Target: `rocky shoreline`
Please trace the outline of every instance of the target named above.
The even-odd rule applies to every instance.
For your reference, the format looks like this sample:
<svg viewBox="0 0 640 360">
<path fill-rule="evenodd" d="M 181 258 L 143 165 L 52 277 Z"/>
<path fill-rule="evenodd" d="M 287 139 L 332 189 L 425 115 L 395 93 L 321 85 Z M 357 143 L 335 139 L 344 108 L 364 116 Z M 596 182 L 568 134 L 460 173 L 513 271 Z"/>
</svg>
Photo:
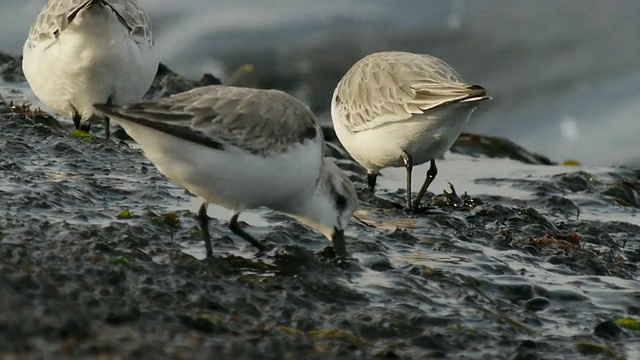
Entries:
<svg viewBox="0 0 640 360">
<path fill-rule="evenodd" d="M 613 169 L 597 174 L 577 169 L 540 180 L 491 178 L 479 173 L 479 181 L 532 192 L 533 200 L 449 191 L 429 195 L 426 213 L 408 217 L 396 205 L 402 203 L 403 193 L 391 191 L 374 196 L 364 189 L 358 194 L 373 228 L 357 225 L 350 227 L 349 251 L 359 258 L 349 268 L 339 268 L 325 258 L 326 240 L 300 225 L 272 212 L 264 215 L 276 225 L 255 228 L 278 247 L 259 259 L 226 229 L 226 219 L 213 220 L 215 257 L 200 261 L 183 250 L 201 247 L 194 212 L 172 209 L 173 204 L 187 201 L 191 197 L 169 182 L 138 151 L 125 143 L 94 138 L 75 138 L 52 116 L 0 100 L 0 172 L 0 329 L 1 358 L 208 359 L 561 359 L 580 357 L 595 359 L 631 359 L 639 336 L 632 319 L 640 316 L 638 273 L 640 254 L 640 227 L 625 222 L 584 219 L 580 209 L 640 209 L 640 170 Z M 453 148 L 457 154 L 514 160 L 543 167 L 554 162 L 505 140 L 466 133 Z M 193 82 L 162 66 L 147 97 L 163 96 L 219 81 L 209 74 Z M 0 73 L 5 82 L 0 89 L 1 96 L 22 78 L 18 58 L 0 54 Z M 347 158 L 328 127 L 325 131 L 330 153 L 362 188 L 361 171 Z M 539 280 L 542 272 L 555 280 Z"/>
</svg>

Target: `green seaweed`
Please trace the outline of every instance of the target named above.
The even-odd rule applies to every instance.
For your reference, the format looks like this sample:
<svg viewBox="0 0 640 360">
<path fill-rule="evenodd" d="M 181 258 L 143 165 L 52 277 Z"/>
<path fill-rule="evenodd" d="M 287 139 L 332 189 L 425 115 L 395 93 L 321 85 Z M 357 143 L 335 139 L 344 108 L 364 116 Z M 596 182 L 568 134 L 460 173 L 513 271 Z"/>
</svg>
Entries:
<svg viewBox="0 0 640 360">
<path fill-rule="evenodd" d="M 263 262 L 232 255 L 225 258 L 225 259 L 229 264 L 233 268 L 238 269 L 242 268 L 243 269 L 253 269 L 258 271 L 263 272 L 270 270 L 274 270 L 278 268 L 267 264 Z"/>
<path fill-rule="evenodd" d="M 461 323 L 457 323 L 453 324 L 452 329 L 455 333 L 462 334 L 474 334 L 474 335 L 479 333 L 478 329 L 468 327 Z"/>
<path fill-rule="evenodd" d="M 620 318 L 615 320 L 615 324 L 619 326 L 627 329 L 636 331 L 640 330 L 640 322 L 632 318 Z"/>
<path fill-rule="evenodd" d="M 127 258 L 123 257 L 118 257 L 120 258 L 114 258 L 110 260 L 110 263 L 113 264 L 125 265 L 129 265 L 129 261 Z"/>
<path fill-rule="evenodd" d="M 172 229 L 178 228 L 180 223 L 180 217 L 175 213 L 171 212 L 169 213 L 165 213 L 157 216 L 153 216 L 150 221 L 156 225 L 162 227 L 168 227 Z"/>
<path fill-rule="evenodd" d="M 196 315 L 191 315 L 188 320 L 189 325 L 196 330 L 207 333 L 218 333 L 224 331 L 228 329 L 226 321 L 223 317 L 219 316 L 212 316 L 204 314 L 200 314 Z"/>
<path fill-rule="evenodd" d="M 70 133 L 70 137 L 74 138 L 83 139 L 89 139 L 94 137 L 95 136 L 91 134 L 77 129 Z"/>
<path fill-rule="evenodd" d="M 372 346 L 372 344 L 358 337 L 347 331 L 336 328 L 329 328 L 325 329 L 321 329 L 308 331 L 307 335 L 313 339 L 336 339 L 345 340 L 355 345 L 362 346 Z"/>
<path fill-rule="evenodd" d="M 276 329 L 287 335 L 300 336 L 304 336 L 306 335 L 303 331 L 293 328 L 285 326 L 277 326 Z"/>
<path fill-rule="evenodd" d="M 120 219 L 129 219 L 131 217 L 131 213 L 129 209 L 125 209 L 117 215 L 117 218 Z"/>
<path fill-rule="evenodd" d="M 600 354 L 607 355 L 611 359 L 622 359 L 610 346 L 593 343 L 584 341 L 580 341 L 575 343 L 576 346 L 579 352 L 584 355 L 591 355 Z"/>
<path fill-rule="evenodd" d="M 229 80 L 226 84 L 231 85 L 237 84 L 239 79 L 245 75 L 253 72 L 255 67 L 251 64 L 245 64 L 240 66 L 234 71 Z"/>
<path fill-rule="evenodd" d="M 170 226 L 176 227 L 178 226 L 180 222 L 180 218 L 179 217 L 176 213 L 172 212 L 168 213 L 166 213 L 161 215 L 164 221 L 164 223 Z"/>
<path fill-rule="evenodd" d="M 330 328 L 313 330 L 306 332 L 293 328 L 285 326 L 278 326 L 277 329 L 284 334 L 294 336 L 307 336 L 312 339 L 317 340 L 344 340 L 356 346 L 372 346 L 374 345 L 358 337 L 347 331 L 336 328 Z"/>
</svg>

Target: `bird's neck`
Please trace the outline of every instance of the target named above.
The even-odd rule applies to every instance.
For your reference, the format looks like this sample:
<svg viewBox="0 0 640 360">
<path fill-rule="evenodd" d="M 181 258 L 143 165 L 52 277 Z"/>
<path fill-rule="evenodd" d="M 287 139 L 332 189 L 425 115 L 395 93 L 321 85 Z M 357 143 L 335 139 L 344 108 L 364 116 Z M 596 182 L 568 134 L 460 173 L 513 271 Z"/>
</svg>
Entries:
<svg viewBox="0 0 640 360">
<path fill-rule="evenodd" d="M 336 221 L 337 215 L 332 202 L 318 185 L 313 193 L 292 203 L 288 213 L 297 220 L 321 233 L 330 240 L 334 224 Z"/>
</svg>

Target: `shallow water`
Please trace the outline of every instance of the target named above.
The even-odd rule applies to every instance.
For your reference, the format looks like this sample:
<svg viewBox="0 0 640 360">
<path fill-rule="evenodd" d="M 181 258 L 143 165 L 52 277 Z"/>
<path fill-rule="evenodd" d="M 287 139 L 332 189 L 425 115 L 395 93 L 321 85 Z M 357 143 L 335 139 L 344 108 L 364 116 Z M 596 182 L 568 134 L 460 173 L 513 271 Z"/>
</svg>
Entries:
<svg viewBox="0 0 640 360">
<path fill-rule="evenodd" d="M 102 333 L 126 331 L 130 343 L 107 351 L 123 356 L 139 354 L 173 354 L 186 346 L 198 359 L 214 352 L 225 358 L 253 358 L 270 354 L 275 358 L 421 358 L 425 357 L 504 359 L 537 355 L 550 360 L 589 355 L 593 358 L 633 357 L 639 353 L 638 333 L 627 329 L 606 339 L 592 334 L 603 321 L 640 314 L 640 285 L 637 264 L 640 254 L 640 224 L 636 216 L 640 203 L 640 178 L 637 171 L 619 168 L 528 165 L 514 161 L 449 153 L 438 162 L 439 174 L 432 186 L 426 214 L 406 215 L 400 208 L 403 202 L 404 169 L 383 170 L 375 199 L 364 189 L 357 215 L 373 228 L 352 221 L 348 229 L 348 248 L 354 259 L 345 270 L 332 265 L 325 238 L 282 216 L 264 209 L 242 216 L 249 232 L 276 244 L 276 250 L 262 257 L 226 229 L 229 211 L 210 206 L 211 229 L 216 257 L 195 263 L 190 258 L 204 259 L 204 249 L 194 218 L 200 202 L 158 173 L 135 146 L 95 138 L 83 141 L 44 126 L 24 123 L 24 117 L 4 115 L 0 140 L 0 202 L 4 205 L 0 251 L 0 283 L 9 283 L 17 296 L 34 296 L 51 316 L 32 320 L 32 309 L 11 305 L 15 312 L 7 316 L 24 335 L 20 346 L 0 340 L 7 352 L 58 356 L 62 354 L 94 354 L 88 344 L 99 349 L 121 341 Z M 26 100 L 38 104 L 23 84 L 10 83 L 0 86 L 0 94 L 7 100 Z M 83 289 L 82 281 L 91 281 L 93 290 L 46 291 L 60 276 L 70 288 Z M 363 175 L 344 158 L 341 164 L 363 188 Z M 175 212 L 181 221 L 176 227 L 163 223 L 161 213 Z M 413 184 L 420 184 L 427 169 L 424 165 L 414 170 Z M 56 345 L 59 337 L 79 344 L 73 351 Z M 450 182 L 454 185 L 459 197 L 443 195 Z M 116 218 L 126 208 L 133 214 L 129 219 Z M 84 314 L 91 322 L 77 322 L 76 313 Z M 78 304 L 72 313 L 60 304 Z M 43 328 L 52 328 L 48 335 L 38 335 Z M 207 316 L 206 320 L 193 320 L 195 316 Z M 76 334 L 93 333 L 88 339 Z M 128 265 L 117 265 L 124 257 Z"/>
</svg>

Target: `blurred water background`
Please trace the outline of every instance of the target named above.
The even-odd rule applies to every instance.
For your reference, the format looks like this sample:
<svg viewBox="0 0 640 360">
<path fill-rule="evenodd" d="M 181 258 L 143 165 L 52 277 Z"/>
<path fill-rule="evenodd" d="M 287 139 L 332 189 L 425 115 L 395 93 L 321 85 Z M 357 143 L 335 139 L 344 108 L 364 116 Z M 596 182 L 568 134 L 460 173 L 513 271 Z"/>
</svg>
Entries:
<svg viewBox="0 0 640 360">
<path fill-rule="evenodd" d="M 640 164 L 640 155 L 636 147 L 640 124 L 637 118 L 640 111 L 640 20 L 640 2 L 632 0 L 609 2 L 590 0 L 488 0 L 482 1 L 460 0 L 240 0 L 185 0 L 178 2 L 159 0 L 140 0 L 154 24 L 156 40 L 163 61 L 179 73 L 195 78 L 207 71 L 224 78 L 235 63 L 254 63 L 258 72 L 272 72 L 273 81 L 261 86 L 286 87 L 287 72 L 321 74 L 308 78 L 307 89 L 295 94 L 316 104 L 314 110 L 321 113 L 329 103 L 332 88 L 349 65 L 365 54 L 375 51 L 396 49 L 427 53 L 441 57 L 457 69 L 467 81 L 485 86 L 495 98 L 475 114 L 467 131 L 504 136 L 528 148 L 557 160 L 575 159 L 587 165 Z M 19 54 L 30 24 L 46 1 L 42 0 L 3 0 L 0 15 L 0 51 Z"/>
</svg>

